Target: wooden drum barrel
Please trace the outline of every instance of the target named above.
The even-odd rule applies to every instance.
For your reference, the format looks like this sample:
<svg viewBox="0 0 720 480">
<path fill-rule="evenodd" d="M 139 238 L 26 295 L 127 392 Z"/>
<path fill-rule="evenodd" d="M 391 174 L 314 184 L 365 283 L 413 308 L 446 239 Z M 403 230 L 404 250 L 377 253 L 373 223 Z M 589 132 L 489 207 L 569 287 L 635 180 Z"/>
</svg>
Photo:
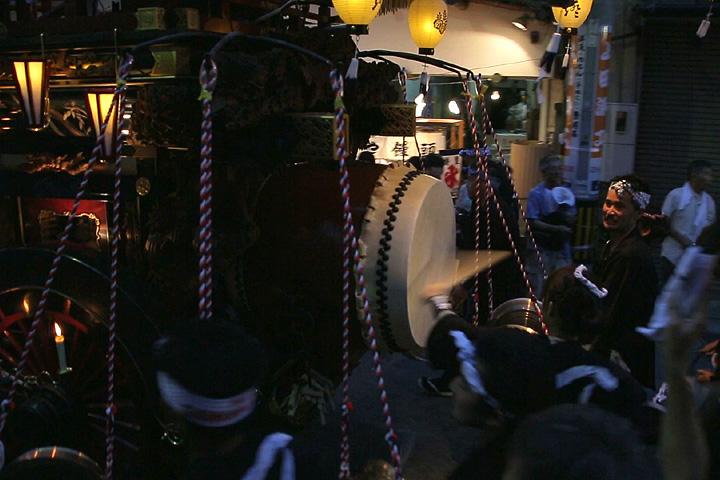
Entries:
<svg viewBox="0 0 720 480">
<path fill-rule="evenodd" d="M 302 164 L 288 167 L 270 178 L 260 191 L 254 220 L 259 228 L 259 239 L 247 252 L 243 266 L 244 292 L 256 319 L 254 327 L 265 341 L 272 362 L 280 363 L 294 355 L 303 356 L 313 368 L 336 382 L 342 376 L 343 280 L 343 211 L 338 168 L 314 164 Z M 401 352 L 414 357 L 421 357 L 434 317 L 432 307 L 420 293 L 424 285 L 452 275 L 455 268 L 455 227 L 454 210 L 450 192 L 442 182 L 408 167 L 360 164 L 349 167 L 351 209 L 366 280 L 368 298 L 379 347 L 382 352 Z M 361 333 L 365 332 L 362 309 L 357 310 L 354 286 L 350 296 L 351 326 L 350 350 L 352 358 L 357 359 L 365 350 Z"/>
</svg>

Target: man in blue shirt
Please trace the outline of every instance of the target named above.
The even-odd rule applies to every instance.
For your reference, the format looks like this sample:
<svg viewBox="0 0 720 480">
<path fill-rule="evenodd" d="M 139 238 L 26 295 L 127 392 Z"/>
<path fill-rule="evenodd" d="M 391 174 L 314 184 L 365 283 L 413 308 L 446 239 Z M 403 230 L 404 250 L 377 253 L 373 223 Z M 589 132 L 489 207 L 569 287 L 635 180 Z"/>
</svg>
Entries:
<svg viewBox="0 0 720 480">
<path fill-rule="evenodd" d="M 570 265 L 572 261 L 569 240 L 575 220 L 576 210 L 571 192 L 562 186 L 563 161 L 557 156 L 551 155 L 541 159 L 540 168 L 545 180 L 531 190 L 528 197 L 527 214 L 528 222 L 538 246 L 545 269 L 545 273 L 549 275 L 554 270 Z M 543 270 L 533 249 L 531 242 L 528 242 L 527 270 L 533 291 L 538 298 L 542 298 Z M 567 199 L 558 201 L 561 195 L 553 195 L 553 190 L 559 187 L 564 190 Z"/>
</svg>

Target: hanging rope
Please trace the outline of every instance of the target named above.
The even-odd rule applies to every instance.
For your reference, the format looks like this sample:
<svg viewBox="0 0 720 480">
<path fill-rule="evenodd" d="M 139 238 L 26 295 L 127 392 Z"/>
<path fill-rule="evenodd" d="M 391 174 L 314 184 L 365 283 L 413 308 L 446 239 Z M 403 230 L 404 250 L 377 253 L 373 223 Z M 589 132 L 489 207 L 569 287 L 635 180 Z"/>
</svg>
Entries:
<svg viewBox="0 0 720 480">
<path fill-rule="evenodd" d="M 199 320 L 208 320 L 212 319 L 212 134 L 212 113 L 211 109 L 212 97 L 217 81 L 217 67 L 214 61 L 208 57 L 201 65 L 199 78 L 201 87 L 202 112 L 203 118 L 201 126 L 200 200 L 200 206 L 199 235 L 200 239 L 199 252 Z"/>
<path fill-rule="evenodd" d="M 489 186 L 504 228 L 507 236 L 511 244 L 512 249 L 527 288 L 539 321 L 546 335 L 548 330 L 546 325 L 543 320 L 542 313 L 539 307 L 537 298 L 533 290 L 518 250 L 500 206 L 499 202 L 491 185 Z M 483 114 L 483 127 L 489 129 L 492 134 L 500 156 L 501 160 L 512 186 L 514 195 L 517 199 L 517 192 L 510 169 L 506 162 L 497 136 L 488 115 L 484 98 L 481 96 L 480 101 Z M 545 275 L 545 267 L 535 241 L 525 213 L 522 205 L 518 203 L 519 208 L 542 269 L 544 277 Z M 481 88 L 480 80 L 478 76 L 475 79 L 477 87 Z"/>
<path fill-rule="evenodd" d="M 474 149 L 477 160 L 476 166 L 478 173 L 482 169 L 486 187 L 485 193 L 484 206 L 486 215 L 487 231 L 487 248 L 489 251 L 491 247 L 490 236 L 490 226 L 489 193 L 492 187 L 490 183 L 489 175 L 486 161 L 481 153 L 476 120 L 473 110 L 472 105 L 473 98 L 470 94 L 467 80 L 464 80 L 463 87 L 467 100 L 467 106 L 473 140 Z M 480 210 L 477 196 L 480 190 L 480 175 L 478 174 L 475 180 L 475 200 L 476 206 L 474 214 L 475 236 L 475 250 L 477 253 L 480 249 Z M 475 274 L 473 297 L 474 303 L 473 324 L 477 326 L 479 322 L 479 295 L 480 273 Z M 492 315 L 493 303 L 492 264 L 490 263 L 486 272 L 486 277 L 488 285 L 488 303 L 490 316 Z M 476 256 L 476 263 L 480 260 Z"/>
<path fill-rule="evenodd" d="M 106 480 L 112 480 L 114 460 L 114 426 L 117 410 L 114 400 L 115 372 L 115 356 L 118 288 L 118 265 L 120 234 L 121 181 L 122 161 L 121 151 L 124 138 L 123 130 L 125 121 L 124 117 L 126 92 L 126 84 L 133 58 L 128 56 L 118 71 L 117 87 L 111 108 L 101 127 L 100 142 L 96 142 L 92 156 L 99 155 L 103 144 L 108 122 L 111 115 L 116 115 L 117 133 L 116 142 L 111 241 L 110 296 L 108 343 L 108 401 L 106 409 Z"/>
<path fill-rule="evenodd" d="M 44 313 L 47 300 L 53 284 L 75 220 L 80 203 L 86 192 L 90 174 L 100 155 L 104 141 L 104 134 L 111 112 L 117 111 L 118 105 L 125 97 L 125 84 L 133 58 L 128 56 L 119 73 L 118 84 L 110 111 L 104 120 L 100 135 L 96 139 L 92 155 L 88 162 L 88 167 L 85 171 L 64 229 L 35 312 L 32 324 L 28 333 L 7 398 L 2 403 L 2 410 L 0 414 L 0 434 L 4 430 L 9 412 L 15 405 L 14 400 L 19 382 L 23 375 L 29 353 Z M 114 352 L 115 330 L 114 319 L 110 318 L 110 332 L 108 350 L 108 396 L 109 400 L 106 412 L 106 479 L 111 480 L 112 476 L 113 452 L 113 442 L 114 438 L 113 429 L 115 408 L 114 403 Z M 114 217 L 113 222 L 113 242 L 120 236 L 116 233 L 119 222 Z M 116 185 L 114 196 L 119 194 L 118 180 L 116 171 Z M 117 267 L 115 277 L 115 292 L 117 292 Z M 111 271 L 111 295 L 113 288 L 112 275 Z M 113 307 L 113 298 L 111 297 L 111 314 Z M 119 149 L 122 142 L 118 142 Z M 118 139 L 122 139 L 120 133 Z"/>
<path fill-rule="evenodd" d="M 350 202 L 350 191 L 349 176 L 346 163 L 347 153 L 345 139 L 345 109 L 342 98 L 343 92 L 343 77 L 334 69 L 330 76 L 335 97 L 335 109 L 336 151 L 340 167 L 340 183 L 343 202 L 344 222 L 343 315 L 343 401 L 341 426 L 342 432 L 340 478 L 349 478 L 349 439 L 348 428 L 351 405 L 349 399 L 349 364 L 350 278 L 352 271 L 350 257 L 352 253 L 360 289 L 365 321 L 368 331 L 375 369 L 387 432 L 385 436 L 395 469 L 396 480 L 402 480 L 402 471 L 400 455 L 396 444 L 397 436 L 393 428 L 387 394 L 368 300 L 363 267 L 360 261 L 356 236 L 353 224 Z"/>
</svg>

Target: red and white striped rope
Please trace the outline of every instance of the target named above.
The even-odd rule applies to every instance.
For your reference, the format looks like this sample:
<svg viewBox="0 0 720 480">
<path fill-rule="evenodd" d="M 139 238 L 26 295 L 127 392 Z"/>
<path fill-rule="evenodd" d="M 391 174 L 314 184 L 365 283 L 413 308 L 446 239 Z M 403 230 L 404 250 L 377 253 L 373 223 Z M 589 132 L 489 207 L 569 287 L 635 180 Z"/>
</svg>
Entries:
<svg viewBox="0 0 720 480">
<path fill-rule="evenodd" d="M 201 125 L 201 147 L 199 213 L 199 289 L 198 293 L 199 297 L 198 307 L 200 320 L 210 320 L 212 316 L 212 296 L 213 292 L 212 277 L 212 264 L 213 260 L 212 243 L 212 146 L 213 130 L 211 106 L 213 93 L 217 82 L 217 66 L 211 58 L 206 58 L 200 69 L 199 79 L 201 87 L 202 113 L 203 117 Z"/>
<path fill-rule="evenodd" d="M 348 429 L 350 405 L 348 392 L 349 378 L 349 366 L 350 278 L 352 271 L 350 260 L 351 250 L 361 293 L 361 300 L 373 357 L 387 433 L 385 437 L 395 469 L 396 480 L 402 480 L 402 465 L 396 442 L 397 436 L 393 428 L 387 394 L 369 305 L 363 267 L 360 258 L 351 212 L 349 175 L 346 162 L 347 153 L 345 140 L 346 136 L 345 109 L 342 98 L 343 92 L 343 77 L 334 69 L 330 75 L 335 98 L 336 151 L 340 167 L 340 182 L 343 202 L 344 222 L 344 231 L 343 310 L 343 390 L 342 425 L 341 464 L 339 478 L 349 478 L 349 440 Z"/>
<path fill-rule="evenodd" d="M 512 187 L 514 196 L 518 197 L 517 189 L 509 166 L 505 159 L 499 140 L 490 120 L 487 111 L 484 100 L 482 103 L 484 121 L 486 120 L 489 128 L 496 144 L 501 162 L 505 170 Z M 532 243 L 536 255 L 542 268 L 543 277 L 547 277 L 546 267 L 545 266 L 540 252 L 530 226 L 524 209 L 521 203 L 518 203 L 519 209 L 527 231 Z"/>
<path fill-rule="evenodd" d="M 486 192 L 484 202 L 484 206 L 486 215 L 487 233 L 487 250 L 491 249 L 490 234 L 489 188 L 487 186 L 490 181 L 486 161 L 481 153 L 476 120 L 472 106 L 472 102 L 473 98 L 470 94 L 467 80 L 463 80 L 463 87 L 467 100 L 467 106 L 473 140 L 474 149 L 477 160 L 476 167 L 478 171 L 482 170 L 486 186 Z M 480 175 L 477 175 L 475 181 L 475 201 L 476 207 L 474 213 L 474 226 L 475 240 L 474 244 L 476 253 L 480 250 L 480 209 L 478 195 L 480 191 Z M 474 304 L 473 324 L 478 326 L 479 320 L 479 295 L 480 273 L 475 274 L 475 286 L 473 294 Z M 491 316 L 493 309 L 492 263 L 490 264 L 485 274 L 488 285 L 488 301 L 489 313 Z M 475 262 L 479 262 L 479 258 L 476 254 Z"/>
<path fill-rule="evenodd" d="M 547 334 L 548 332 L 547 327 L 543 320 L 542 313 L 539 307 L 537 298 L 534 293 L 514 239 L 513 239 L 506 220 L 492 186 L 490 183 L 489 188 L 501 219 L 508 239 L 510 241 L 514 256 L 522 274 L 525 283 L 529 293 L 529 297 L 533 300 L 533 304 L 543 331 Z M 484 97 L 480 96 L 480 100 L 483 113 L 483 118 L 484 128 L 488 127 L 493 135 L 504 166 L 513 187 L 513 192 L 517 198 L 517 192 L 511 174 L 502 154 L 498 138 L 487 113 Z M 521 205 L 519 205 L 522 214 L 527 226 L 527 219 Z M 476 77 L 476 85 L 481 88 L 480 81 Z M 533 238 L 533 245 L 535 243 Z M 541 258 L 538 259 L 542 262 Z"/>
<path fill-rule="evenodd" d="M 331 79 L 335 96 L 335 120 L 337 156 L 340 162 L 341 184 L 343 204 L 344 225 L 343 232 L 343 339 L 343 347 L 342 368 L 343 372 L 342 391 L 343 396 L 341 426 L 342 437 L 341 446 L 341 462 L 339 474 L 339 479 L 350 479 L 349 420 L 349 415 L 352 408 L 349 395 L 349 375 L 350 371 L 349 352 L 350 312 L 350 278 L 352 273 L 351 258 L 351 230 L 348 226 L 348 217 L 350 212 L 347 171 L 345 164 L 347 155 L 345 140 L 345 112 L 342 104 L 343 84 L 341 76 L 334 78 L 331 72 Z"/>
</svg>

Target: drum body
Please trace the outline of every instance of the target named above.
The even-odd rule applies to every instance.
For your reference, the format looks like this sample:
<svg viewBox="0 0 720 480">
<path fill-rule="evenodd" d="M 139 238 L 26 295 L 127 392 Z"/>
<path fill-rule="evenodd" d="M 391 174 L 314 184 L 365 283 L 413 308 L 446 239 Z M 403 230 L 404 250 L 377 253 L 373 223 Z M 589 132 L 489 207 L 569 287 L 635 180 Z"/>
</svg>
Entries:
<svg viewBox="0 0 720 480">
<path fill-rule="evenodd" d="M 543 335 L 544 331 L 539 316 L 532 300 L 528 298 L 516 298 L 507 301 L 498 306 L 493 312 L 488 326 L 519 328 Z M 542 309 L 542 303 L 538 301 L 537 308 Z"/>
<path fill-rule="evenodd" d="M 312 367 L 333 380 L 340 380 L 342 371 L 343 287 L 343 203 L 337 166 L 303 164 L 288 167 L 268 180 L 259 194 L 254 219 L 260 233 L 257 242 L 248 250 L 243 262 L 244 293 L 256 319 L 250 328 L 265 340 L 272 363 L 281 364 L 292 355 L 304 355 Z M 372 164 L 350 166 L 350 204 L 366 281 L 369 306 L 381 352 L 400 351 L 413 356 L 421 356 L 434 317 L 432 308 L 420 291 L 424 284 L 433 280 L 433 270 L 439 277 L 454 269 L 455 236 L 454 213 L 449 189 L 441 182 L 407 167 L 390 167 Z M 366 333 L 364 312 L 360 309 L 355 319 L 357 290 L 351 285 L 349 297 L 351 320 L 351 358 L 359 358 L 365 350 L 361 330 Z"/>
</svg>

